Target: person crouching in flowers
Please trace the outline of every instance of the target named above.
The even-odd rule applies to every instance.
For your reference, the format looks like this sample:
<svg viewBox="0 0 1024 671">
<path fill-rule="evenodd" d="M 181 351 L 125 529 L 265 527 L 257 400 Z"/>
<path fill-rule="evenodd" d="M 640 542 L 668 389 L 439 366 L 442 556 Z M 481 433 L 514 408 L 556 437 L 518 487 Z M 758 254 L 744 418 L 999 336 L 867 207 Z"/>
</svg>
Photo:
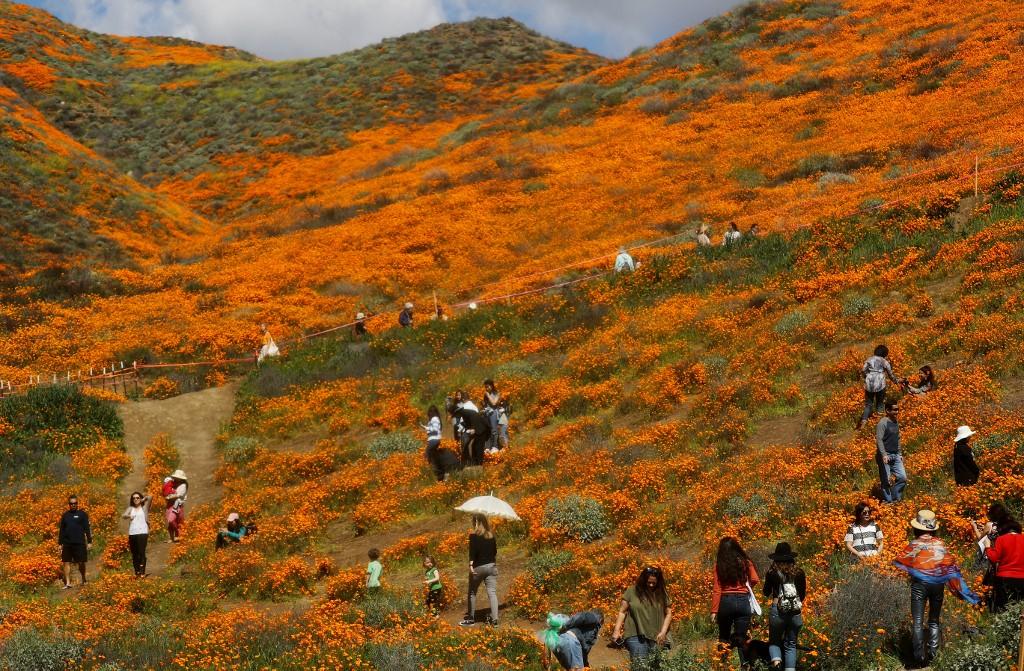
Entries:
<svg viewBox="0 0 1024 671">
<path fill-rule="evenodd" d="M 598 610 L 577 612 L 570 617 L 563 614 L 549 613 L 547 620 L 548 629 L 541 633 L 545 647 L 544 664 L 545 669 L 551 669 L 551 660 L 553 656 L 566 671 L 580 671 L 590 667 L 588 656 L 598 638 L 603 622 L 603 614 Z"/>
<path fill-rule="evenodd" d="M 713 592 L 711 613 L 712 621 L 718 623 L 719 633 L 719 641 L 737 650 L 742 666 L 748 663 L 744 648 L 753 613 L 751 601 L 752 596 L 751 587 L 760 581 L 755 567 L 737 540 L 731 537 L 722 537 L 718 547 L 713 579 Z"/>
<path fill-rule="evenodd" d="M 942 540 L 936 537 L 940 526 L 934 511 L 921 509 L 910 522 L 915 538 L 894 562 L 896 567 L 908 573 L 911 587 L 911 608 L 913 623 L 912 636 L 914 653 L 917 663 L 924 664 L 937 654 L 940 640 L 940 621 L 945 587 L 962 599 L 972 604 L 979 603 L 979 597 L 973 593 L 963 579 L 959 569 Z M 927 622 L 929 635 L 926 648 L 923 631 L 926 603 L 928 607 Z"/>
<path fill-rule="evenodd" d="M 218 530 L 215 545 L 215 549 L 221 549 L 225 547 L 230 543 L 240 543 L 248 532 L 247 528 L 243 523 L 238 512 L 232 512 L 227 517 L 225 527 Z"/>
<path fill-rule="evenodd" d="M 257 364 L 261 363 L 266 357 L 276 357 L 280 354 L 279 349 L 270 333 L 266 324 L 260 324 L 261 334 L 261 347 L 257 355 Z"/>
<path fill-rule="evenodd" d="M 647 668 L 651 657 L 655 657 L 661 649 L 669 645 L 669 629 L 672 618 L 671 602 L 666 590 L 664 577 L 661 568 L 648 566 L 639 575 L 634 585 L 628 588 L 622 596 L 612 636 L 615 641 L 622 641 L 628 651 L 633 669 Z"/>
</svg>

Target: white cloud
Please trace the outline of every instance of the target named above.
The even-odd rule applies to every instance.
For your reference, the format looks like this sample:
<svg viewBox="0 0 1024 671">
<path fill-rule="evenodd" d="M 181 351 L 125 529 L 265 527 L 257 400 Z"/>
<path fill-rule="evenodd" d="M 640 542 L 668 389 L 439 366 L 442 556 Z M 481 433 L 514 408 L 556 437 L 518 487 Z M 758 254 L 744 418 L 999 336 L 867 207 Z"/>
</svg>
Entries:
<svg viewBox="0 0 1024 671">
<path fill-rule="evenodd" d="M 271 59 L 297 58 L 334 54 L 373 43 L 385 37 L 426 29 L 442 22 L 466 20 L 478 16 L 512 16 L 544 34 L 617 58 L 640 46 L 650 45 L 737 4 L 738 0 L 504 0 L 28 0 L 56 12 L 64 20 L 96 31 L 125 35 L 167 35 L 241 48 Z"/>
</svg>

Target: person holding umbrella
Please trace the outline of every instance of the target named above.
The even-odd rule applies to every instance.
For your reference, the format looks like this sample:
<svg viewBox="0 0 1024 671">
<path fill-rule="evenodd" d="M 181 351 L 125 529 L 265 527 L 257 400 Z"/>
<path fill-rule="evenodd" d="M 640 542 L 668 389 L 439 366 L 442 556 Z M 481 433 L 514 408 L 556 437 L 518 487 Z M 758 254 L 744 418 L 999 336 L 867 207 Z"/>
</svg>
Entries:
<svg viewBox="0 0 1024 671">
<path fill-rule="evenodd" d="M 460 625 L 465 626 L 473 626 L 476 622 L 476 597 L 479 587 L 483 583 L 489 600 L 490 612 L 487 618 L 487 623 L 492 626 L 498 626 L 497 570 L 496 563 L 497 547 L 495 537 L 487 517 L 480 513 L 473 513 L 471 519 L 471 529 L 469 533 L 469 566 L 467 612 Z"/>
</svg>

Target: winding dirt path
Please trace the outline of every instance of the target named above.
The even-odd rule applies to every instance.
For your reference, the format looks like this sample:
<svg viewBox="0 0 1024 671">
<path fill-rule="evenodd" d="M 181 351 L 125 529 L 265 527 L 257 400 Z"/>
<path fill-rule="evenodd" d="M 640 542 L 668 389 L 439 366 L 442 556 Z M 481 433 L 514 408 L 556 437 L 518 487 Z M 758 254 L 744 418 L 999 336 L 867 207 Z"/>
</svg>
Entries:
<svg viewBox="0 0 1024 671">
<path fill-rule="evenodd" d="M 167 433 L 179 452 L 181 468 L 189 475 L 188 509 L 195 510 L 197 506 L 215 501 L 221 496 L 221 489 L 214 479 L 214 473 L 220 462 L 214 441 L 222 425 L 230 420 L 235 406 L 235 384 L 180 395 L 166 400 L 147 400 L 122 404 L 118 410 L 124 425 L 126 450 L 132 460 L 133 468 L 131 473 L 121 484 L 119 499 L 126 501 L 130 492 L 145 489 L 145 465 L 143 451 L 157 434 Z M 147 573 L 162 573 L 167 564 L 169 545 L 165 543 L 166 533 L 158 523 L 158 518 L 151 518 L 151 532 L 147 555 Z"/>
</svg>

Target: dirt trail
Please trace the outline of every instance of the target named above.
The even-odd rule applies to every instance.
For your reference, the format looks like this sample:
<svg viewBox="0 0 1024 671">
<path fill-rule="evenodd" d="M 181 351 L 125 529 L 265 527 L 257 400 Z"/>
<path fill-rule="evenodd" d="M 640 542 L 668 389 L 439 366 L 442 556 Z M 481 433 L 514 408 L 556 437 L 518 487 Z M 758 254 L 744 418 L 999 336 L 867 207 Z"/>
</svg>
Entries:
<svg viewBox="0 0 1024 671">
<path fill-rule="evenodd" d="M 145 464 L 143 453 L 147 444 L 159 433 L 168 433 L 179 452 L 181 467 L 189 477 L 188 510 L 194 511 L 197 506 L 215 501 L 221 496 L 221 489 L 212 476 L 220 462 L 214 443 L 222 424 L 230 420 L 235 406 L 235 385 L 227 385 L 162 400 L 147 400 L 123 404 L 119 408 L 119 413 L 124 424 L 126 449 L 132 460 L 133 468 L 131 473 L 121 484 L 119 499 L 126 502 L 129 493 L 136 490 L 143 491 L 145 486 Z M 166 535 L 155 519 L 151 519 L 152 527 L 147 555 L 148 573 L 161 573 L 166 566 L 169 546 L 165 543 Z"/>
</svg>

